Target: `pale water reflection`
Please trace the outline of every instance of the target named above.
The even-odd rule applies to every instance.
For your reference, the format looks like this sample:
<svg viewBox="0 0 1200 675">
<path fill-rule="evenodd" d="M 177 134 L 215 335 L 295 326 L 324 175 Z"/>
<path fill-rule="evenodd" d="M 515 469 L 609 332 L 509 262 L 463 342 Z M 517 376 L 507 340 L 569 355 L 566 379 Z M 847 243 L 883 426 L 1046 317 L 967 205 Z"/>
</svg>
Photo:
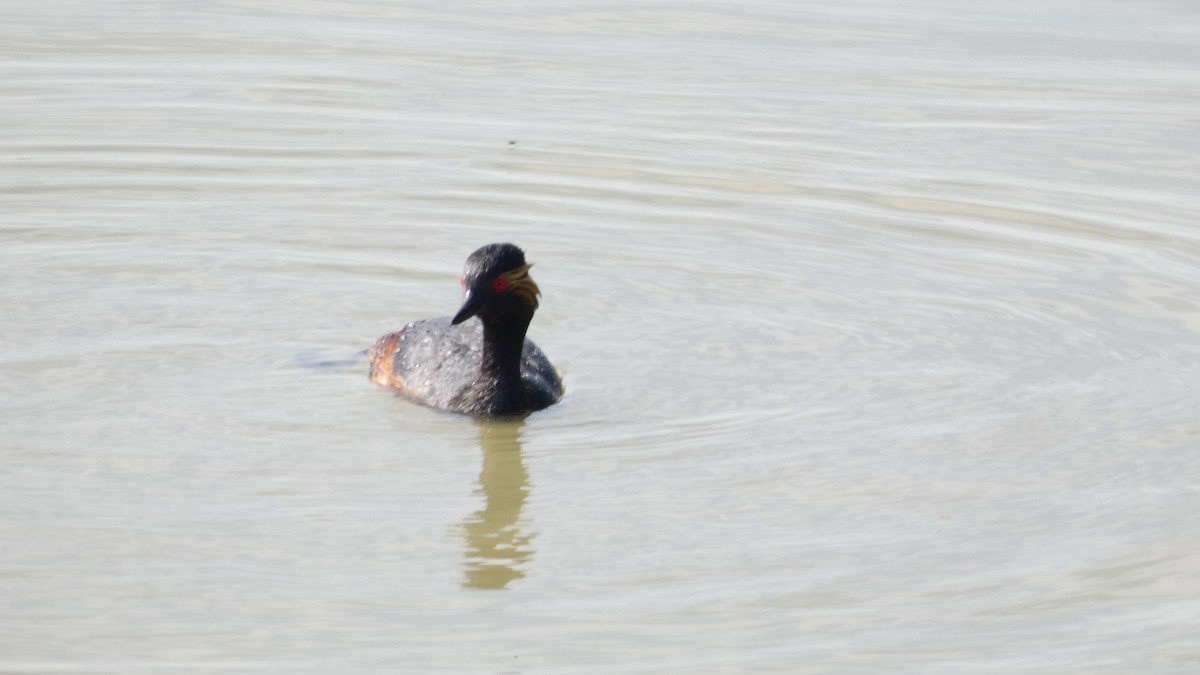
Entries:
<svg viewBox="0 0 1200 675">
<path fill-rule="evenodd" d="M 503 589 L 511 582 L 525 576 L 525 569 L 534 552 L 533 543 L 535 536 L 521 514 L 529 491 L 529 474 L 523 462 L 521 442 L 519 435 L 524 421 L 515 420 L 478 421 L 480 447 L 482 451 L 482 469 L 479 475 L 479 488 L 475 493 L 484 499 L 484 507 L 465 518 L 462 527 L 464 539 L 464 587 L 480 589 Z"/>
</svg>

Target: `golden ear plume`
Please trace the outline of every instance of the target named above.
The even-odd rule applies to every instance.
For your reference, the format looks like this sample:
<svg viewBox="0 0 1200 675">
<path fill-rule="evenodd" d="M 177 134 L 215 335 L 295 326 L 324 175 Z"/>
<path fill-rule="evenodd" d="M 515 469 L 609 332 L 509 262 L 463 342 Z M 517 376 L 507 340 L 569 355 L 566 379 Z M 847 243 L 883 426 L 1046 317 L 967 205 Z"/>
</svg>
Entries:
<svg viewBox="0 0 1200 675">
<path fill-rule="evenodd" d="M 533 264 L 529 263 L 501 275 L 508 283 L 509 291 L 519 296 L 535 308 L 538 306 L 538 297 L 541 291 L 528 273 Z"/>
</svg>

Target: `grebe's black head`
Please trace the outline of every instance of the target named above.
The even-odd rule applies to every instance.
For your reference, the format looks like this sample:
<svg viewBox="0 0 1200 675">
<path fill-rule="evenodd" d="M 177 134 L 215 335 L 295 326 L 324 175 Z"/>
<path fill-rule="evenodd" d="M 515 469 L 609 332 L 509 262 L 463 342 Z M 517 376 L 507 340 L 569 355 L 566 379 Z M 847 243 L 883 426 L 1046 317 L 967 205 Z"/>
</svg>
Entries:
<svg viewBox="0 0 1200 675">
<path fill-rule="evenodd" d="M 458 324 L 476 315 L 487 320 L 503 322 L 508 319 L 523 319 L 527 324 L 538 304 L 539 289 L 528 274 L 531 264 L 526 263 L 524 253 L 519 247 L 508 243 L 496 243 L 482 247 L 468 257 L 460 283 L 465 291 L 465 302 L 452 320 L 452 324 Z"/>
</svg>

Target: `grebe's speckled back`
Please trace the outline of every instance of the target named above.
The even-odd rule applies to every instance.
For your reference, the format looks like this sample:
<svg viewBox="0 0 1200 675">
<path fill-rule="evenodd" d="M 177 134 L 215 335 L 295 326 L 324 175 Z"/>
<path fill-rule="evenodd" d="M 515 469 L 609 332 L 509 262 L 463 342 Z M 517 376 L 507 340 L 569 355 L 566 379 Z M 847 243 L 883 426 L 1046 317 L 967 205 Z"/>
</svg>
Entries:
<svg viewBox="0 0 1200 675">
<path fill-rule="evenodd" d="M 542 409 L 560 400 L 563 383 L 544 353 L 524 335 L 538 305 L 539 288 L 528 274 L 531 265 L 526 263 L 523 251 L 513 244 L 501 243 L 484 246 L 469 256 L 460 282 L 465 290 L 465 302 L 453 318 L 445 317 L 417 321 L 396 332 L 381 337 L 370 350 L 371 380 L 431 407 L 478 416 L 510 415 Z"/>
</svg>

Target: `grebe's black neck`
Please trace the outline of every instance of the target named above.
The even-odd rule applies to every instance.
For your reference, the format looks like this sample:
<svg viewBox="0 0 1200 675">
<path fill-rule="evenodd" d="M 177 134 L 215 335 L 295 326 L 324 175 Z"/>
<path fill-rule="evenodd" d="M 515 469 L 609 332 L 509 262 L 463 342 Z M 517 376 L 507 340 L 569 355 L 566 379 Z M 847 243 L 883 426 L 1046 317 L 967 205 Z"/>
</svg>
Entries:
<svg viewBox="0 0 1200 675">
<path fill-rule="evenodd" d="M 509 311 L 497 313 L 485 312 L 478 316 L 483 328 L 482 351 L 479 376 L 468 397 L 480 411 L 489 414 L 501 414 L 516 413 L 528 408 L 524 384 L 521 375 L 521 367 L 526 333 L 533 314 L 533 307 L 527 307 L 517 311 Z"/>
<path fill-rule="evenodd" d="M 519 383 L 521 359 L 527 330 L 533 313 L 529 312 L 529 316 L 519 317 L 509 316 L 502 318 L 493 317 L 481 318 L 483 326 L 483 337 L 481 371 L 485 375 L 493 376 L 499 379 Z"/>
</svg>

